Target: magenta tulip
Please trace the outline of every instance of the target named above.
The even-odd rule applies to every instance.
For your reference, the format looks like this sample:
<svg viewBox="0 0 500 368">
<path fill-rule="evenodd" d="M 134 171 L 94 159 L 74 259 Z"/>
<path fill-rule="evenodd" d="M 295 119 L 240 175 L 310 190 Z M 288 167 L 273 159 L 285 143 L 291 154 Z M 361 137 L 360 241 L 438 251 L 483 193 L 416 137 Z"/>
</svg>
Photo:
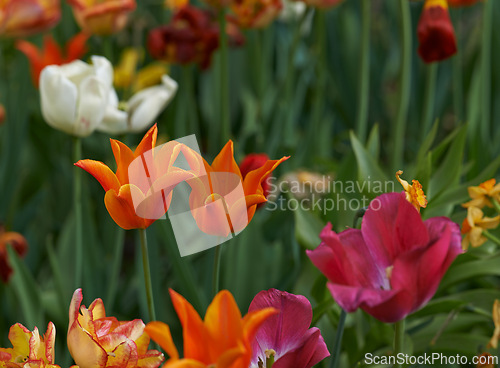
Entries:
<svg viewBox="0 0 500 368">
<path fill-rule="evenodd" d="M 328 224 L 319 235 L 322 241 L 318 248 L 307 253 L 312 262 L 329 280 L 328 288 L 336 302 L 347 312 L 352 312 L 359 308 L 383 322 L 392 323 L 400 320 L 423 306 L 433 297 L 444 274 L 456 256 L 462 252 L 459 226 L 446 217 L 437 217 L 422 221 L 420 214 L 405 198 L 404 193 L 388 193 L 380 196 L 373 200 L 364 216 L 361 229 L 349 229 L 337 234 L 331 230 L 332 226 Z"/>
<path fill-rule="evenodd" d="M 251 368 L 257 368 L 260 360 L 265 367 L 266 352 L 275 351 L 273 368 L 310 368 L 330 355 L 319 329 L 314 327 L 309 329 L 312 319 L 312 306 L 306 297 L 292 294 L 274 289 L 266 291 L 262 291 L 256 295 L 249 307 L 249 313 L 256 310 L 271 307 L 278 309 L 280 313 L 271 317 L 265 321 L 257 333 L 252 345 L 253 354 Z"/>
</svg>

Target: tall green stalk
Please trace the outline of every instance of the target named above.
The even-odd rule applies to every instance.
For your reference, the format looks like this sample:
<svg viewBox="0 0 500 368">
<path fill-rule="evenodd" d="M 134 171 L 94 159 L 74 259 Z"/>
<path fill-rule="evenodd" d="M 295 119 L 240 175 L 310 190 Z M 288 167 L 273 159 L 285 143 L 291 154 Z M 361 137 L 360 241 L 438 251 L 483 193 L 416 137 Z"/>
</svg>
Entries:
<svg viewBox="0 0 500 368">
<path fill-rule="evenodd" d="M 219 26 L 220 60 L 219 67 L 220 65 L 220 106 L 221 132 L 221 140 L 222 138 L 221 146 L 230 139 L 231 132 L 230 121 L 229 101 L 228 60 L 228 43 L 226 29 L 226 10 L 223 6 L 219 12 Z"/>
<path fill-rule="evenodd" d="M 82 235 L 83 237 L 82 220 L 82 194 L 81 175 L 82 171 L 79 167 L 74 167 L 74 183 L 73 181 L 74 189 L 74 204 L 75 226 L 75 288 L 82 288 L 83 256 L 83 242 Z M 81 138 L 75 136 L 74 140 L 73 155 L 73 162 L 76 162 L 81 159 Z"/>
<path fill-rule="evenodd" d="M 489 131 L 491 116 L 491 59 L 492 37 L 492 28 L 493 6 L 494 1 L 490 0 L 484 2 L 483 11 L 481 57 L 481 70 L 482 92 L 481 101 L 482 99 L 481 114 L 482 118 L 480 127 L 480 135 L 483 142 L 488 142 L 490 137 L 489 135 Z"/>
<path fill-rule="evenodd" d="M 213 270 L 212 285 L 212 293 L 214 297 L 219 291 L 220 289 L 220 273 L 221 253 L 222 244 L 218 244 L 215 248 L 214 266 Z"/>
<path fill-rule="evenodd" d="M 360 0 L 362 8 L 362 25 L 361 46 L 359 72 L 360 77 L 359 84 L 357 130 L 358 139 L 364 142 L 366 138 L 368 127 L 368 113 L 369 103 L 370 81 L 369 69 L 370 63 L 370 35 L 371 13 L 371 0 Z"/>
<path fill-rule="evenodd" d="M 395 323 L 394 347 L 394 355 L 396 358 L 396 364 L 393 366 L 396 368 L 401 368 L 403 364 L 399 364 L 397 358 L 399 353 L 403 353 L 404 351 L 404 345 L 405 323 L 405 319 L 402 320 Z"/>
<path fill-rule="evenodd" d="M 400 90 L 399 94 L 400 98 L 397 116 L 393 130 L 393 140 L 392 165 L 393 171 L 401 167 L 403 161 L 404 147 L 404 139 L 406 127 L 406 123 L 408 112 L 411 87 L 411 60 L 412 40 L 411 33 L 412 29 L 410 9 L 410 2 L 407 0 L 400 0 L 400 33 L 402 38 L 401 53 L 401 59 L 402 61 L 400 73 Z"/>
<path fill-rule="evenodd" d="M 463 78 L 461 53 L 460 38 L 457 38 L 457 52 L 452 59 L 453 90 L 453 98 L 454 112 L 456 119 L 459 124 L 463 123 L 464 119 L 464 108 L 463 85 Z M 462 9 L 460 8 L 456 8 L 453 13 L 454 25 L 458 35 L 460 33 L 460 28 Z"/>
<path fill-rule="evenodd" d="M 337 328 L 335 340 L 334 348 L 332 352 L 332 357 L 331 361 L 330 368 L 337 368 L 340 360 L 340 354 L 342 342 L 343 334 L 345 326 L 345 321 L 347 316 L 347 312 L 343 309 L 342 308 L 341 312 L 338 325 Z"/>
<path fill-rule="evenodd" d="M 425 137 L 429 131 L 432 125 L 433 121 L 435 105 L 436 85 L 437 74 L 439 63 L 433 63 L 427 66 L 427 75 L 424 107 L 422 120 L 424 128 L 422 132 L 422 137 Z"/>
<path fill-rule="evenodd" d="M 141 250 L 143 266 L 145 285 L 147 301 L 150 322 L 156 320 L 156 316 L 155 311 L 153 295 L 150 269 L 148 251 L 147 238 L 146 229 L 139 229 L 140 236 Z"/>
</svg>

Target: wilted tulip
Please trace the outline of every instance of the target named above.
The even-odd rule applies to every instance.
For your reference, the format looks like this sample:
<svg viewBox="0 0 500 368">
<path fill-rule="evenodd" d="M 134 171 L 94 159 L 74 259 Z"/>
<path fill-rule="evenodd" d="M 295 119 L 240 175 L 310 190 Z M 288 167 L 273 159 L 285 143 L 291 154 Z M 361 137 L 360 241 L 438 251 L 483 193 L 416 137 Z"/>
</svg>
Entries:
<svg viewBox="0 0 500 368">
<path fill-rule="evenodd" d="M 0 2 L 0 35 L 11 37 L 24 37 L 44 31 L 54 26 L 60 19 L 61 15 L 60 0 L 4 0 Z"/>
<path fill-rule="evenodd" d="M 136 0 L 67 0 L 72 7 L 75 18 L 80 27 L 86 32 L 97 35 L 108 35 L 116 33 L 122 30 L 126 25 L 129 13 L 136 9 Z"/>
<path fill-rule="evenodd" d="M 54 128 L 76 136 L 83 137 L 90 135 L 102 122 L 106 112 L 112 88 L 113 69 L 109 61 L 105 57 L 93 56 L 91 65 L 79 60 L 60 66 L 52 65 L 43 69 L 40 76 L 40 91 L 42 114 L 47 123 Z"/>
<path fill-rule="evenodd" d="M 155 368 L 159 366 L 164 359 L 163 354 L 155 350 L 147 350 L 151 338 L 144 332 L 145 324 L 139 319 L 125 322 L 119 321 L 114 317 L 107 317 L 103 303 L 101 299 L 94 300 L 88 309 L 81 305 L 83 297 L 81 288 L 74 292 L 71 302 L 69 312 L 69 326 L 67 340 L 69 351 L 75 362 L 81 368 L 130 367 L 142 367 Z"/>
</svg>

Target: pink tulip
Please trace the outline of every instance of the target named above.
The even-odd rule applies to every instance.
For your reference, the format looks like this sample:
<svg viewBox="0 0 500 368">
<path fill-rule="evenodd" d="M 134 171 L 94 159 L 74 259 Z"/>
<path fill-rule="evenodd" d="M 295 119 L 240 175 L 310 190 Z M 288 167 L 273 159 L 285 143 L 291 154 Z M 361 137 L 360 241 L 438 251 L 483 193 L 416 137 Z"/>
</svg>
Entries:
<svg viewBox="0 0 500 368">
<path fill-rule="evenodd" d="M 274 289 L 266 291 L 262 291 L 256 295 L 249 307 L 249 313 L 261 309 L 271 307 L 278 309 L 280 313 L 271 317 L 265 321 L 257 333 L 252 345 L 253 354 L 251 368 L 257 368 L 261 360 L 266 367 L 266 356 L 271 350 L 275 352 L 273 368 L 310 368 L 330 355 L 319 329 L 314 327 L 309 329 L 312 319 L 312 306 L 306 297 L 292 294 Z"/>
<path fill-rule="evenodd" d="M 359 308 L 383 322 L 392 323 L 400 320 L 423 306 L 433 297 L 444 274 L 456 256 L 462 252 L 459 226 L 446 217 L 437 217 L 422 221 L 420 214 L 405 198 L 405 193 L 388 193 L 380 196 L 373 200 L 364 216 L 361 229 L 349 229 L 337 234 L 331 230 L 332 226 L 328 224 L 319 235 L 322 241 L 318 248 L 307 253 L 312 262 L 329 280 L 328 288 L 336 302 L 349 313 Z"/>
</svg>

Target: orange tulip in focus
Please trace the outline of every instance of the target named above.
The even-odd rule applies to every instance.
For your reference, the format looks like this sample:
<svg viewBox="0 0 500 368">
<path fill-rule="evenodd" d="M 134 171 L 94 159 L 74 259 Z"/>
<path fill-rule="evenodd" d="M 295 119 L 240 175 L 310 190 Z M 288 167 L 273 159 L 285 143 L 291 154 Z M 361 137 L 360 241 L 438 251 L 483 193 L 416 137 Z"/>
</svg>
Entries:
<svg viewBox="0 0 500 368">
<path fill-rule="evenodd" d="M 17 254 L 21 257 L 25 256 L 28 249 L 28 244 L 25 238 L 21 234 L 14 232 L 5 232 L 3 228 L 0 225 L 0 277 L 4 283 L 8 282 L 12 273 L 12 269 L 9 264 L 8 260 L 7 245 L 10 245 Z"/>
<path fill-rule="evenodd" d="M 228 236 L 230 232 L 237 233 L 243 230 L 251 220 L 259 204 L 267 201 L 263 185 L 265 180 L 276 167 L 290 157 L 284 157 L 278 160 L 268 160 L 246 172 L 244 177 L 234 158 L 233 149 L 233 142 L 229 141 L 210 165 L 203 159 L 207 176 L 187 181 L 192 188 L 190 203 L 191 212 L 199 228 L 207 234 L 224 237 Z M 242 183 L 242 192 L 240 196 L 237 187 Z"/>
<path fill-rule="evenodd" d="M 455 54 L 457 50 L 454 28 L 450 18 L 447 0 L 426 0 L 424 6 L 418 25 L 417 32 L 419 43 L 418 53 L 424 62 L 428 63 L 445 60 Z"/>
<path fill-rule="evenodd" d="M 0 35 L 11 37 L 24 37 L 38 33 L 53 27 L 61 19 L 61 10 L 59 0 L 0 0 Z"/>
<path fill-rule="evenodd" d="M 28 58 L 30 62 L 32 76 L 35 86 L 38 87 L 40 74 L 43 68 L 50 65 L 62 65 L 81 58 L 87 51 L 86 42 L 89 36 L 82 32 L 69 39 L 63 52 L 60 47 L 55 41 L 51 35 L 45 35 L 44 40 L 43 48 L 39 49 L 33 44 L 24 40 L 18 40 L 16 43 L 16 48 L 25 54 Z"/>
<path fill-rule="evenodd" d="M 233 2 L 231 8 L 235 15 L 236 24 L 243 28 L 263 28 L 269 25 L 279 14 L 283 6 L 281 0 L 238 0 Z"/>
<path fill-rule="evenodd" d="M 122 30 L 126 25 L 128 18 L 128 13 L 132 12 L 136 8 L 136 4 L 135 0 L 67 0 L 72 7 L 77 22 L 83 30 L 96 35 L 108 35 L 116 33 Z"/>
<path fill-rule="evenodd" d="M 145 324 L 139 319 L 131 321 L 119 321 L 114 317 L 107 317 L 102 299 L 97 299 L 92 302 L 88 309 L 81 305 L 83 297 L 81 289 L 77 289 L 74 293 L 71 301 L 69 313 L 69 326 L 67 338 L 68 347 L 71 355 L 79 368 L 129 367 L 140 368 L 157 368 L 164 359 L 163 354 L 155 350 L 147 350 L 151 338 L 144 332 Z"/>
<path fill-rule="evenodd" d="M 251 344 L 260 326 L 270 317 L 279 312 L 273 308 L 267 308 L 248 313 L 243 318 L 231 293 L 225 290 L 218 293 L 208 308 L 203 321 L 193 307 L 183 297 L 170 289 L 170 294 L 176 311 L 181 321 L 183 332 L 184 357 L 180 359 L 179 354 L 174 344 L 168 325 L 157 321 L 148 323 L 145 330 L 149 336 L 163 348 L 170 358 L 163 367 L 176 367 L 199 368 L 211 367 L 224 368 L 248 368 L 251 362 L 252 354 Z"/>
</svg>

